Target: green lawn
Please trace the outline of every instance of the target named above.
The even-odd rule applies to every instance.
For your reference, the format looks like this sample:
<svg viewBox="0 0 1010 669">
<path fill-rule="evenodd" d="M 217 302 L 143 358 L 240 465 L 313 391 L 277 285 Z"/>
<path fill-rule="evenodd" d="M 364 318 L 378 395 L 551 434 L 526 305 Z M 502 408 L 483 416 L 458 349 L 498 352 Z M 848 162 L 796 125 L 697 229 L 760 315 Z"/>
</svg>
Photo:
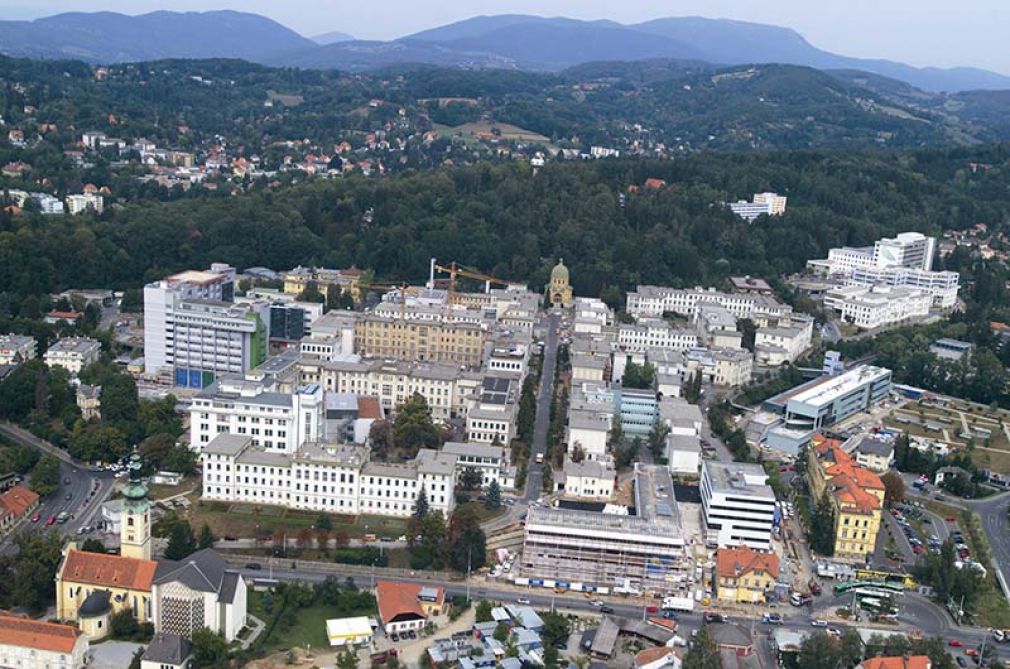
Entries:
<svg viewBox="0 0 1010 669">
<path fill-rule="evenodd" d="M 281 630 L 281 626 L 276 627 L 268 638 L 263 641 L 263 649 L 268 652 L 296 647 L 304 648 L 308 645 L 313 649 L 328 649 L 329 645 L 326 633 L 326 620 L 336 618 L 349 617 L 347 613 L 341 615 L 335 607 L 318 604 L 297 611 L 294 624 L 289 628 Z M 263 609 L 263 592 L 249 592 L 248 611 L 265 622 L 271 617 Z M 377 615 L 375 610 L 359 611 L 352 615 Z"/>
</svg>

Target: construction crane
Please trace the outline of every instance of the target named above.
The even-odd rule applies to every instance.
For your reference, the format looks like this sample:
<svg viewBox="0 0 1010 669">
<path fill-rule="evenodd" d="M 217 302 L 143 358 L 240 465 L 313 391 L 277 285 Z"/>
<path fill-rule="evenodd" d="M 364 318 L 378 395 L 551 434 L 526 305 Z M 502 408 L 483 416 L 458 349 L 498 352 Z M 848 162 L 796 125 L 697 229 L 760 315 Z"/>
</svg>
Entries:
<svg viewBox="0 0 1010 669">
<path fill-rule="evenodd" d="M 371 290 L 388 291 L 399 291 L 400 311 L 400 321 L 405 320 L 406 304 L 406 292 L 408 285 L 404 282 L 398 285 L 394 284 L 361 284 L 358 289 L 364 291 L 362 294 Z"/>
<path fill-rule="evenodd" d="M 449 308 L 455 301 L 455 287 L 457 275 L 476 280 L 483 281 L 485 285 L 485 292 L 489 292 L 491 283 L 506 286 L 526 286 L 523 282 L 505 280 L 460 266 L 454 260 L 447 266 L 439 265 L 432 257 L 431 262 L 431 277 L 430 284 L 434 287 L 434 275 L 436 271 L 448 274 L 450 278 L 447 304 Z"/>
</svg>

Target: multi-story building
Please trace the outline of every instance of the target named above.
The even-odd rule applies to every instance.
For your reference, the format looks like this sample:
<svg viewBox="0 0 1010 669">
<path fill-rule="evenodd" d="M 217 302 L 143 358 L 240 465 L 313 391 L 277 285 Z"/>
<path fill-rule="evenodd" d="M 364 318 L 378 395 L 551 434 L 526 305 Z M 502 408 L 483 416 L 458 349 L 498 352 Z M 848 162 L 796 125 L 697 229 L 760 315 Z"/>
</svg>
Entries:
<svg viewBox="0 0 1010 669">
<path fill-rule="evenodd" d="M 16 365 L 31 359 L 34 359 L 37 355 L 37 345 L 34 337 L 12 334 L 8 334 L 0 336 L 0 365 Z"/>
<path fill-rule="evenodd" d="M 572 326 L 575 333 L 590 333 L 599 334 L 613 322 L 613 312 L 601 299 L 577 297 L 574 301 Z"/>
<path fill-rule="evenodd" d="M 743 386 L 751 381 L 753 370 L 753 355 L 745 349 L 719 348 L 712 351 L 712 357 L 714 364 L 712 380 L 715 385 L 733 387 Z"/>
<path fill-rule="evenodd" d="M 67 214 L 76 215 L 90 211 L 99 214 L 103 213 L 104 207 L 104 200 L 103 196 L 93 193 L 86 193 L 82 194 L 71 194 L 66 197 Z"/>
<path fill-rule="evenodd" d="M 76 376 L 87 366 L 98 361 L 101 350 L 101 344 L 97 340 L 84 337 L 72 337 L 60 339 L 45 352 L 44 361 L 48 367 L 60 366 L 67 370 L 71 375 Z"/>
<path fill-rule="evenodd" d="M 775 325 L 760 327 L 755 331 L 754 354 L 756 362 L 769 366 L 776 366 L 797 360 L 811 346 L 814 318 L 800 314 L 791 314 L 789 317 L 777 320 Z"/>
<path fill-rule="evenodd" d="M 747 546 L 740 546 L 732 548 L 721 548 L 717 551 L 715 572 L 716 595 L 718 600 L 756 604 L 764 603 L 768 595 L 774 588 L 780 573 L 779 559 L 774 552 L 757 551 Z"/>
<path fill-rule="evenodd" d="M 835 527 L 834 558 L 864 564 L 867 556 L 874 552 L 880 526 L 885 490 L 884 485 L 877 474 L 859 465 L 854 458 L 843 450 L 838 440 L 815 438 L 808 452 L 807 476 L 812 498 L 818 500 L 827 495 L 833 504 L 835 513 Z"/>
<path fill-rule="evenodd" d="M 301 383 L 317 383 L 327 391 L 377 396 L 386 412 L 391 411 L 417 393 L 426 399 L 435 420 L 444 421 L 465 416 L 472 396 L 482 380 L 479 373 L 461 370 L 458 366 L 446 363 L 365 360 L 352 356 L 346 360 L 325 361 L 304 359 L 301 364 Z"/>
<path fill-rule="evenodd" d="M 481 487 L 485 487 L 495 480 L 503 490 L 512 490 L 515 485 L 516 468 L 508 465 L 508 452 L 505 447 L 479 443 L 466 442 L 446 442 L 440 452 L 456 457 L 457 477 L 461 476 L 465 469 L 474 469 L 480 473 L 482 478 Z"/>
<path fill-rule="evenodd" d="M 562 471 L 555 474 L 555 492 L 562 492 L 563 496 L 607 501 L 613 496 L 617 473 L 613 466 L 598 461 L 586 460 L 577 463 L 567 458 Z"/>
<path fill-rule="evenodd" d="M 301 294 L 310 283 L 314 283 L 322 294 L 328 297 L 331 287 L 350 293 L 357 300 L 361 298 L 360 289 L 361 270 L 354 267 L 343 269 L 309 268 L 299 266 L 285 273 L 283 278 L 284 284 L 283 289 L 285 293 L 296 295 Z"/>
<path fill-rule="evenodd" d="M 466 422 L 467 440 L 479 443 L 510 445 L 518 410 L 518 397 L 520 390 L 515 380 L 507 377 L 487 375 L 482 379 L 475 404 L 467 411 Z"/>
<path fill-rule="evenodd" d="M 831 289 L 825 294 L 824 303 L 826 307 L 836 310 L 842 320 L 859 328 L 869 330 L 905 323 L 917 318 L 928 316 L 933 302 L 931 295 L 923 290 L 908 288 L 899 288 L 881 285 L 864 285 L 860 284 Z"/>
<path fill-rule="evenodd" d="M 324 435 L 324 396 L 322 388 L 316 384 L 301 385 L 292 393 L 280 393 L 273 383 L 253 380 L 240 376 L 222 376 L 195 396 L 190 406 L 190 444 L 193 449 L 199 451 L 205 447 L 219 434 L 249 435 L 253 445 L 261 446 L 270 453 L 294 453 L 303 442 L 323 440 Z"/>
<path fill-rule="evenodd" d="M 845 280 L 846 285 L 877 285 L 920 290 L 931 295 L 932 307 L 943 310 L 953 308 L 957 304 L 960 276 L 958 272 L 948 271 L 934 271 L 902 267 L 857 267 L 847 274 Z"/>
<path fill-rule="evenodd" d="M 410 321 L 397 317 L 368 313 L 357 319 L 354 326 L 355 352 L 366 357 L 415 361 L 437 361 L 469 366 L 480 365 L 483 355 L 483 346 L 487 331 L 480 325 L 472 323 Z"/>
<path fill-rule="evenodd" d="M 456 455 L 422 449 L 415 460 L 405 463 L 382 463 L 369 461 L 369 449 L 363 446 L 309 442 L 302 444 L 294 454 L 270 453 L 261 446 L 254 446 L 249 436 L 222 434 L 211 441 L 203 450 L 204 497 L 209 500 L 274 505 L 297 509 L 343 514 L 362 514 L 404 517 L 412 513 L 419 491 L 423 488 L 431 509 L 450 514 L 455 505 Z"/>
<path fill-rule="evenodd" d="M 786 211 L 787 197 L 771 192 L 756 193 L 751 202 L 740 200 L 728 205 L 733 213 L 749 222 L 753 221 L 762 215 L 776 216 L 781 215 Z"/>
<path fill-rule="evenodd" d="M 262 363 L 266 359 L 268 303 L 237 305 L 233 303 L 235 270 L 228 265 L 214 264 L 209 271 L 187 271 L 147 285 L 144 290 L 145 308 L 144 330 L 145 336 L 145 368 L 148 373 L 157 374 L 168 371 L 175 385 L 194 388 L 205 388 L 220 374 L 242 374 Z"/>
<path fill-rule="evenodd" d="M 313 323 L 323 315 L 323 304 L 308 302 L 291 302 L 272 303 L 269 308 L 269 336 L 271 341 L 286 344 L 300 344 L 302 339 L 311 335 Z"/>
<path fill-rule="evenodd" d="M 785 423 L 788 428 L 809 433 L 807 440 L 815 433 L 856 413 L 863 411 L 887 398 L 891 387 L 891 370 L 864 364 L 836 376 L 822 376 L 767 400 L 764 406 L 784 416 Z"/>
<path fill-rule="evenodd" d="M 737 318 L 748 318 L 753 319 L 760 316 L 780 317 L 791 312 L 791 308 L 766 295 L 754 294 L 726 293 L 710 288 L 677 289 L 673 288 L 647 285 L 639 285 L 636 291 L 628 292 L 626 302 L 626 312 L 637 318 L 644 316 L 657 317 L 669 312 L 694 318 L 700 303 L 713 303 L 722 306 Z"/>
<path fill-rule="evenodd" d="M 86 665 L 89 646 L 88 637 L 75 628 L 59 623 L 34 620 L 6 612 L 0 612 L 0 666 L 22 669 L 83 669 Z"/>
<path fill-rule="evenodd" d="M 675 328 L 666 321 L 660 318 L 642 317 L 634 324 L 623 323 L 619 325 L 617 335 L 617 343 L 623 350 L 631 352 L 645 352 L 651 349 L 663 349 L 679 351 L 691 349 L 699 346 L 699 338 L 696 330 L 687 328 Z"/>
<path fill-rule="evenodd" d="M 863 436 L 851 452 L 855 458 L 858 465 L 878 474 L 882 474 L 888 471 L 894 456 L 894 445 L 893 441 L 871 436 Z"/>
<path fill-rule="evenodd" d="M 722 463 L 706 459 L 702 464 L 701 489 L 702 513 L 707 543 L 721 548 L 745 545 L 758 550 L 769 551 L 776 499 L 773 491 L 767 483 L 767 475 L 761 465 L 742 463 Z"/>
<path fill-rule="evenodd" d="M 522 572 L 524 577 L 610 586 L 619 583 L 645 591 L 666 593 L 690 581 L 693 564 L 686 552 L 686 539 L 679 508 L 672 494 L 672 480 L 666 468 L 635 463 L 634 494 L 635 515 L 593 511 L 565 506 L 530 508 L 527 519 L 522 554 Z"/>
<path fill-rule="evenodd" d="M 902 268 L 927 271 L 931 270 L 935 255 L 936 239 L 916 232 L 905 232 L 891 238 L 880 239 L 871 247 L 843 247 L 830 249 L 827 260 L 810 260 L 807 267 L 821 274 L 847 274 L 858 268 Z"/>
</svg>

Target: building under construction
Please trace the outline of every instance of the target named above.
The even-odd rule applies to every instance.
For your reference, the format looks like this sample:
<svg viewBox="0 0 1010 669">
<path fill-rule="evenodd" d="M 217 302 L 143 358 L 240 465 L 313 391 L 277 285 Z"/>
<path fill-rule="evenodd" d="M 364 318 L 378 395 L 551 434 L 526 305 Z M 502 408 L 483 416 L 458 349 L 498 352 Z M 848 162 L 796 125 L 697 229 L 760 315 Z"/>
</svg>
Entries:
<svg viewBox="0 0 1010 669">
<path fill-rule="evenodd" d="M 668 468 L 639 464 L 634 469 L 634 508 L 606 506 L 601 511 L 582 508 L 531 508 L 527 518 L 522 556 L 523 577 L 608 587 L 628 588 L 645 592 L 673 594 L 686 592 L 693 580 L 693 563 L 688 554 L 680 513 L 673 492 L 673 484 Z"/>
</svg>

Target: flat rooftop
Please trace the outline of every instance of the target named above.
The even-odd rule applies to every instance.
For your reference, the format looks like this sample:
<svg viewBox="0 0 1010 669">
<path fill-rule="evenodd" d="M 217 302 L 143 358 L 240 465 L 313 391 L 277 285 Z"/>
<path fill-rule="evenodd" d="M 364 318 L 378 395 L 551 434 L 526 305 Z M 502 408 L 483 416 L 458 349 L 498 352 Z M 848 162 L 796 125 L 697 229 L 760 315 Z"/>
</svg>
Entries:
<svg viewBox="0 0 1010 669">
<path fill-rule="evenodd" d="M 890 370 L 878 366 L 862 365 L 836 376 L 824 376 L 790 390 L 772 399 L 775 403 L 790 401 L 794 401 L 817 406 L 827 404 L 867 383 L 877 380 L 885 375 L 890 374 Z"/>
<path fill-rule="evenodd" d="M 766 482 L 768 476 L 761 465 L 750 463 L 722 463 L 712 460 L 706 460 L 703 464 L 703 469 L 707 474 L 713 492 L 731 493 L 735 495 L 741 495 L 762 497 L 774 499 L 775 495 L 771 487 Z"/>
</svg>

